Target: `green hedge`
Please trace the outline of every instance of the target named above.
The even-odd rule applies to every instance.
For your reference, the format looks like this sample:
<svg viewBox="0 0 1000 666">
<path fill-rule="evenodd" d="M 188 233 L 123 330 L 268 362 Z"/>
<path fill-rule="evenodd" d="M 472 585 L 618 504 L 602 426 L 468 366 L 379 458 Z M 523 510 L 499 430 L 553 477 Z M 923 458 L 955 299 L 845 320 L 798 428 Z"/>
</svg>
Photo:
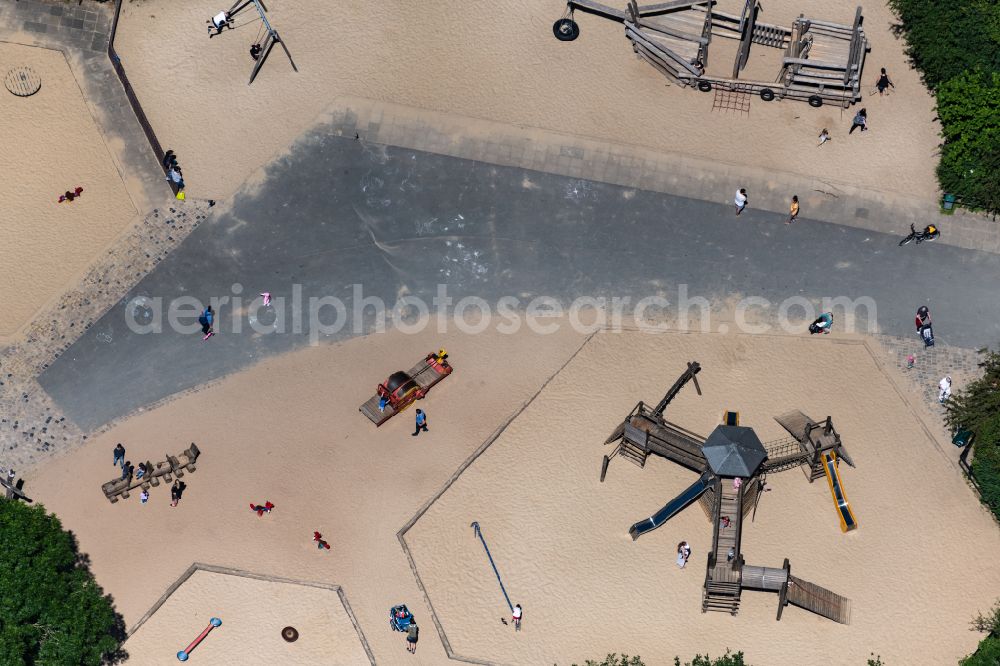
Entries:
<svg viewBox="0 0 1000 666">
<path fill-rule="evenodd" d="M 956 195 L 962 205 L 994 214 L 1000 213 L 1000 74 L 1000 3 L 991 0 L 890 0 L 889 5 L 901 19 L 896 31 L 905 37 L 908 45 L 906 52 L 922 75 L 925 83 L 937 95 L 937 111 L 942 124 L 943 145 L 937 173 L 940 186 L 946 192 Z"/>
<path fill-rule="evenodd" d="M 985 357 L 979 365 L 983 372 L 982 376 L 969 384 L 966 388 L 955 393 L 946 403 L 946 423 L 953 433 L 966 428 L 975 433 L 972 467 L 972 474 L 979 486 L 982 500 L 1000 520 L 1000 353 L 984 350 Z"/>
</svg>

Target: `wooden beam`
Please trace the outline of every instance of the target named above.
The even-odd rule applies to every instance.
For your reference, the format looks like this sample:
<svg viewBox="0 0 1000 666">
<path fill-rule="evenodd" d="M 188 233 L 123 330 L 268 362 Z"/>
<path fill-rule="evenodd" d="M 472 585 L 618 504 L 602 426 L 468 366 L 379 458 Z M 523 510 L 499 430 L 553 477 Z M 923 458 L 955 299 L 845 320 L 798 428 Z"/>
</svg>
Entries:
<svg viewBox="0 0 1000 666">
<path fill-rule="evenodd" d="M 689 82 L 680 78 L 679 72 L 658 54 L 651 51 L 641 44 L 634 43 L 636 53 L 659 72 L 675 83 L 682 86 L 689 85 Z"/>
<path fill-rule="evenodd" d="M 748 60 L 750 47 L 752 42 L 754 29 L 757 16 L 757 7 L 756 0 L 746 0 L 740 21 L 740 44 L 734 64 L 733 71 L 733 79 L 738 78 L 740 71 L 745 67 Z"/>
<path fill-rule="evenodd" d="M 808 19 L 810 24 L 824 27 L 828 28 L 837 29 L 843 30 L 848 32 L 852 31 L 852 27 L 845 25 L 831 22 L 823 21 L 812 19 Z M 858 9 L 860 14 L 860 6 Z"/>
<path fill-rule="evenodd" d="M 663 25 L 640 20 L 639 25 L 646 29 L 672 37 L 701 44 L 708 44 L 708 39 L 701 37 L 679 30 L 667 27 Z"/>
<path fill-rule="evenodd" d="M 640 42 L 648 49 L 661 52 L 690 72 L 693 76 L 697 77 L 701 76 L 702 72 L 698 71 L 694 66 L 681 57 L 674 53 L 669 49 L 652 43 L 644 37 L 634 24 L 626 23 L 626 35 L 632 35 L 633 39 Z"/>
<path fill-rule="evenodd" d="M 592 13 L 614 20 L 624 22 L 626 14 L 622 11 L 592 0 L 568 0 L 568 6 L 572 9 L 580 9 L 586 12 Z"/>
<path fill-rule="evenodd" d="M 675 0 L 653 5 L 638 6 L 640 16 L 662 13 L 682 9 L 688 9 L 698 5 L 707 5 L 714 4 L 714 0 Z"/>
<path fill-rule="evenodd" d="M 790 58 L 783 58 L 783 65 L 800 65 L 804 66 L 824 69 L 843 70 L 845 69 L 845 65 L 826 62 L 812 59 Z"/>
</svg>

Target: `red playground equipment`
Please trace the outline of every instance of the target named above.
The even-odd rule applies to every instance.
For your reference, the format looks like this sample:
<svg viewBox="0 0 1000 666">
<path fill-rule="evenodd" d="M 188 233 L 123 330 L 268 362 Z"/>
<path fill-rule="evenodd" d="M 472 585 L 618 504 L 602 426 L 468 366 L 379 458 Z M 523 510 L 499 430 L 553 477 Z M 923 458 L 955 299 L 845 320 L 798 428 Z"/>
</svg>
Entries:
<svg viewBox="0 0 1000 666">
<path fill-rule="evenodd" d="M 207 627 L 183 650 L 179 651 L 177 655 L 178 660 L 184 662 L 189 658 L 189 655 L 215 627 L 221 626 L 222 622 L 219 618 L 213 617 Z"/>
<path fill-rule="evenodd" d="M 395 415 L 403 411 L 418 399 L 422 399 L 433 386 L 454 371 L 447 359 L 448 353 L 443 349 L 429 354 L 408 372 L 400 371 L 392 373 L 387 380 L 378 385 L 375 395 L 367 401 L 358 409 L 378 427 Z"/>
</svg>

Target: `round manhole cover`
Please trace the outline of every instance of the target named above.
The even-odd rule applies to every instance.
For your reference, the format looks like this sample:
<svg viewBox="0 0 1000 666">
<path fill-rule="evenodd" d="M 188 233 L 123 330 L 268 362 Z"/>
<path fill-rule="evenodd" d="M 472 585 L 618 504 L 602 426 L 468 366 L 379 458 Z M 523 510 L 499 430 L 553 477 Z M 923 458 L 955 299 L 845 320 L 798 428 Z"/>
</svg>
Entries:
<svg viewBox="0 0 1000 666">
<path fill-rule="evenodd" d="M 41 78 L 29 67 L 23 66 L 10 69 L 5 78 L 5 86 L 12 94 L 22 97 L 27 97 L 37 93 L 41 86 Z"/>
</svg>

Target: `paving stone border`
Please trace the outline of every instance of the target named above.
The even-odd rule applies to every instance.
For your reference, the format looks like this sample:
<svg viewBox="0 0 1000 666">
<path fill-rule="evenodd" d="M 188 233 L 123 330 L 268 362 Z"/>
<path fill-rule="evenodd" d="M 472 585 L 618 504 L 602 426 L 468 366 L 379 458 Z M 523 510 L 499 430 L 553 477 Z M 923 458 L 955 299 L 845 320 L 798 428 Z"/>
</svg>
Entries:
<svg viewBox="0 0 1000 666">
<path fill-rule="evenodd" d="M 58 302 L 38 315 L 24 332 L 21 340 L 0 351 L 0 466 L 20 470 L 33 466 L 53 454 L 71 449 L 85 441 L 88 435 L 62 415 L 35 378 L 176 247 L 208 214 L 208 203 L 189 201 L 181 206 L 154 210 L 116 241 L 105 257 L 90 269 L 78 285 L 61 296 Z"/>
</svg>

